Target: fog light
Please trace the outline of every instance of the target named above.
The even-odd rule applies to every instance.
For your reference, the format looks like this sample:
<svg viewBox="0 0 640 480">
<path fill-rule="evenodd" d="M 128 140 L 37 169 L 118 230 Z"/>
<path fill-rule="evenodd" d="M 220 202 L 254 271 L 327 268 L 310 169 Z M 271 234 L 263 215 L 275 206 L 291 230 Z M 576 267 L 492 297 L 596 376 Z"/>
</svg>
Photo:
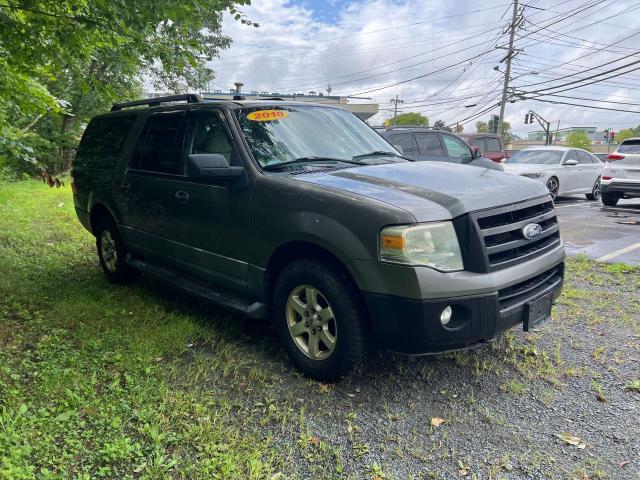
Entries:
<svg viewBox="0 0 640 480">
<path fill-rule="evenodd" d="M 452 310 L 451 306 L 447 306 L 442 312 L 440 318 L 441 323 L 444 327 L 445 326 L 450 322 L 452 315 Z"/>
</svg>

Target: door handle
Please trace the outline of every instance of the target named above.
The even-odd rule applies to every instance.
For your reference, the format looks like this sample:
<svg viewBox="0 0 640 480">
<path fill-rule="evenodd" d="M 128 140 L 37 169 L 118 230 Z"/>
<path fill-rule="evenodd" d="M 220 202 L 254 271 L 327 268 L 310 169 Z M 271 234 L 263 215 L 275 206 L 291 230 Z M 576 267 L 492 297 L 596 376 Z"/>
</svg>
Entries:
<svg viewBox="0 0 640 480">
<path fill-rule="evenodd" d="M 184 191 L 177 191 L 174 196 L 175 200 L 181 203 L 186 203 L 189 201 L 190 197 L 188 193 Z"/>
<path fill-rule="evenodd" d="M 130 188 L 130 184 L 128 182 L 124 181 L 122 183 L 121 181 L 120 187 L 121 191 L 126 194 L 127 193 L 128 193 Z"/>
</svg>

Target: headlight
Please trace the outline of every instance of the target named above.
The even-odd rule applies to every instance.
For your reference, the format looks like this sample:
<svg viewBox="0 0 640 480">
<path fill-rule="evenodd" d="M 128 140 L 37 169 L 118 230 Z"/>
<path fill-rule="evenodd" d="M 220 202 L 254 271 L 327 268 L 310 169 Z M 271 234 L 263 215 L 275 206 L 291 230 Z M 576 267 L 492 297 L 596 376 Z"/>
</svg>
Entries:
<svg viewBox="0 0 640 480">
<path fill-rule="evenodd" d="M 533 179 L 538 179 L 543 177 L 546 175 L 543 173 L 525 173 L 520 175 L 522 176 Z"/>
<path fill-rule="evenodd" d="M 380 236 L 380 259 L 387 262 L 411 265 L 419 265 L 428 266 L 441 271 L 458 271 L 463 269 L 463 263 L 457 236 L 452 223 L 448 221 L 411 226 L 397 226 L 387 227 L 382 230 Z"/>
</svg>

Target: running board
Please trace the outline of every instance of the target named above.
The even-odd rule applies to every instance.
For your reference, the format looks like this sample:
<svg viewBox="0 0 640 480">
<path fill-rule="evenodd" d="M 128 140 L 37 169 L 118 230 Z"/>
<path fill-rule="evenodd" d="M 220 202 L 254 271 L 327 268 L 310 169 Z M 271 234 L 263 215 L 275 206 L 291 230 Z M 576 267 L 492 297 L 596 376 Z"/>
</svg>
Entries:
<svg viewBox="0 0 640 480">
<path fill-rule="evenodd" d="M 244 298 L 221 292 L 196 280 L 180 275 L 151 263 L 127 255 L 127 263 L 133 268 L 189 293 L 193 294 L 226 308 L 250 318 L 265 318 L 269 317 L 267 304 L 263 302 L 251 302 Z"/>
</svg>

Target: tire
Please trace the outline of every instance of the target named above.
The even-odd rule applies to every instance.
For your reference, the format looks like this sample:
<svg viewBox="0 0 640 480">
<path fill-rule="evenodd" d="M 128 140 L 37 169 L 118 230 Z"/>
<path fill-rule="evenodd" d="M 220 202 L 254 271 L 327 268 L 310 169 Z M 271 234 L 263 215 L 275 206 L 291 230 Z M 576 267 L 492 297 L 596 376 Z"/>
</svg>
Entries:
<svg viewBox="0 0 640 480">
<path fill-rule="evenodd" d="M 586 198 L 589 200 L 597 200 L 599 199 L 601 194 L 600 187 L 600 178 L 598 177 L 592 188 L 592 192 L 590 194 L 586 194 Z"/>
<path fill-rule="evenodd" d="M 104 217 L 99 220 L 95 231 L 96 237 L 96 245 L 99 259 L 103 270 L 109 281 L 113 283 L 122 284 L 130 283 L 135 281 L 139 278 L 140 273 L 129 266 L 125 261 L 127 252 L 125 245 L 114 221 L 109 217 Z"/>
<path fill-rule="evenodd" d="M 559 190 L 559 181 L 556 177 L 552 177 L 547 181 L 546 185 L 553 200 L 557 198 Z"/>
<path fill-rule="evenodd" d="M 275 287 L 273 299 L 273 312 L 275 328 L 280 342 L 294 365 L 306 375 L 322 381 L 336 381 L 348 375 L 362 360 L 365 350 L 365 339 L 364 324 L 366 317 L 365 309 L 359 299 L 355 285 L 344 275 L 314 260 L 304 260 L 293 261 L 280 274 Z"/>
<path fill-rule="evenodd" d="M 602 193 L 601 198 L 602 203 L 606 206 L 612 207 L 616 206 L 620 198 L 620 196 L 614 193 Z"/>
</svg>

